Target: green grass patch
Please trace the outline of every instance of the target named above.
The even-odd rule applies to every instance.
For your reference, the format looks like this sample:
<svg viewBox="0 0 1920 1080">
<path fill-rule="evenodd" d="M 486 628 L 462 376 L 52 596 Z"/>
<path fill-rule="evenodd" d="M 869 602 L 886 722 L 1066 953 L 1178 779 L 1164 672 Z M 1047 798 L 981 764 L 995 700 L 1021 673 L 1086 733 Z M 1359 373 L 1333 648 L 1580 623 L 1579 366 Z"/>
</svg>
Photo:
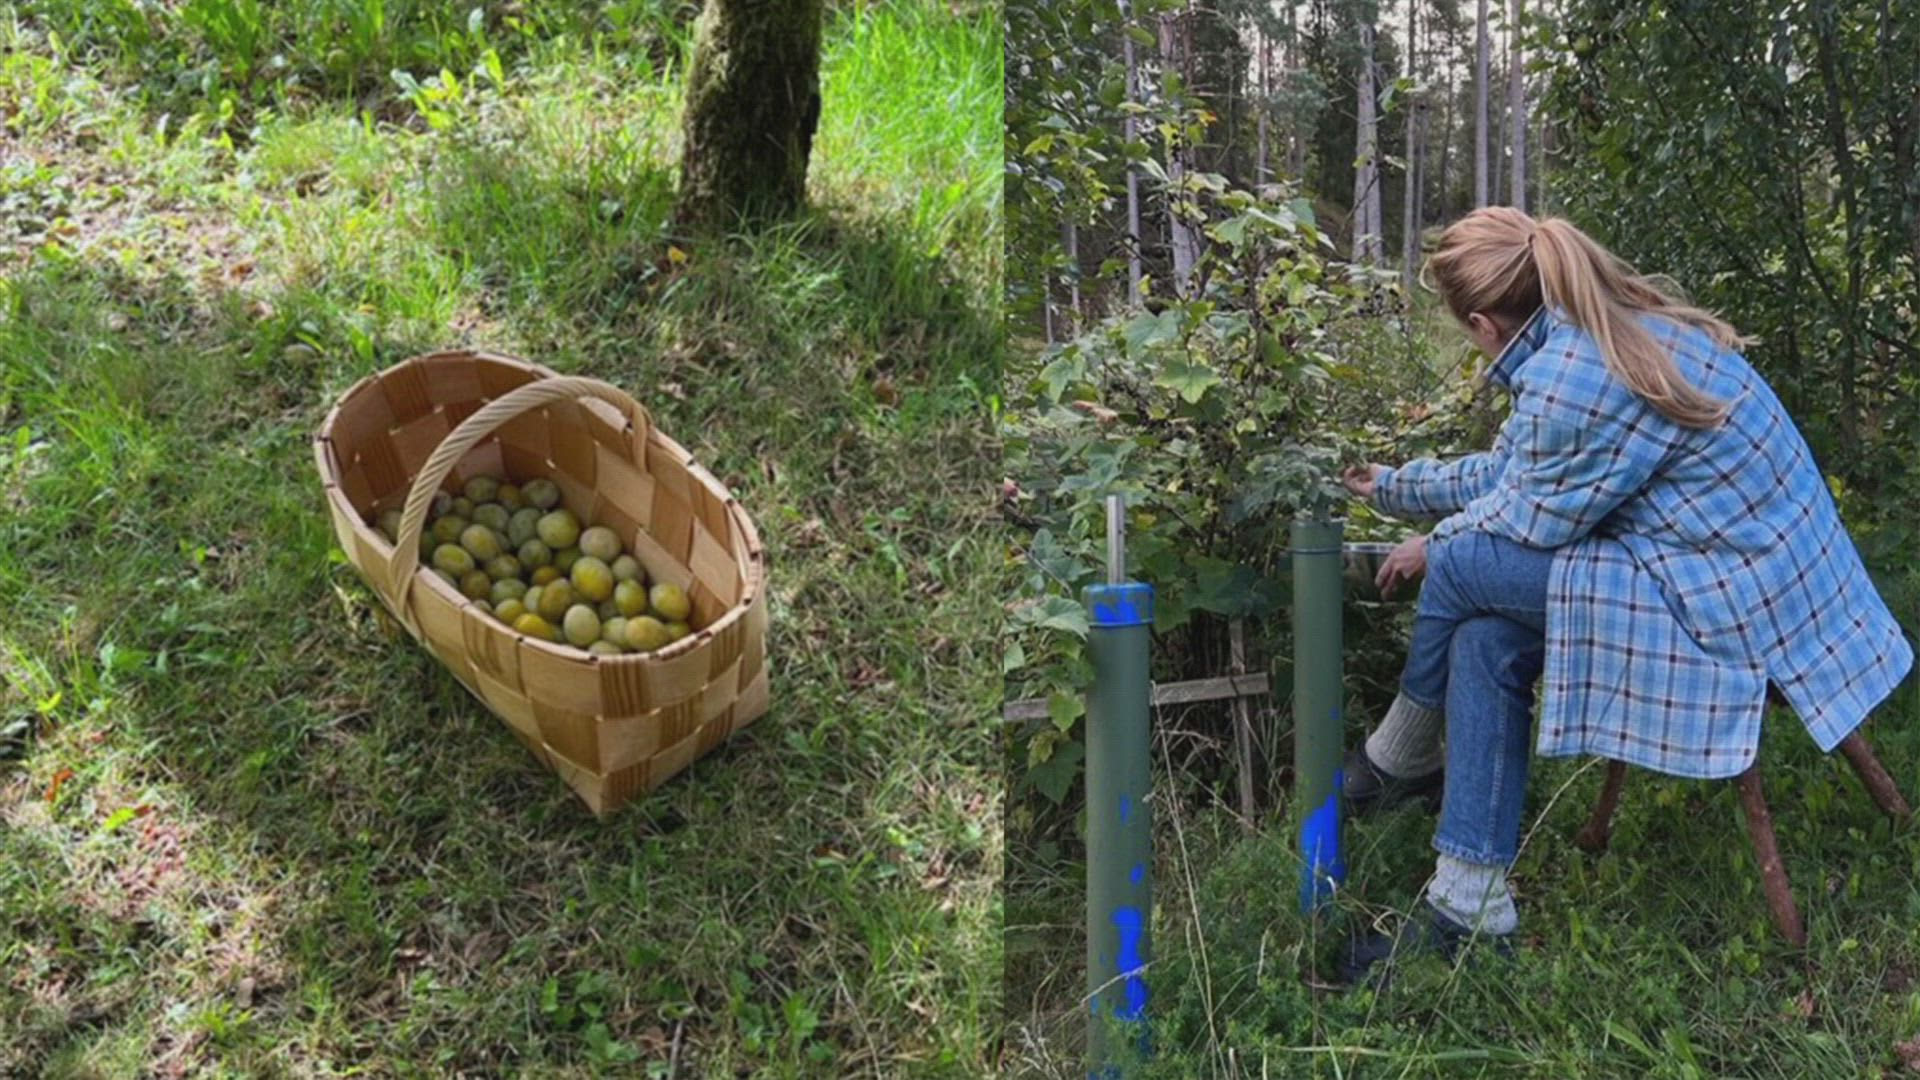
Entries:
<svg viewBox="0 0 1920 1080">
<path fill-rule="evenodd" d="M 696 243 L 669 235 L 679 92 L 669 64 L 636 81 L 633 61 L 554 34 L 540 39 L 541 63 L 474 87 L 441 127 L 319 95 L 258 112 L 245 133 L 161 121 L 112 49 L 56 54 L 42 18 L 13 31 L 22 53 L 57 62 L 31 85 L 79 87 L 73 108 L 0 132 L 31 166 L 8 165 L 0 197 L 33 202 L 45 225 L 0 238 L 0 666 L 0 1071 L 58 1076 L 440 1074 L 681 1075 L 979 1075 L 993 1068 L 1000 1021 L 999 783 L 992 750 L 1001 552 L 985 494 L 999 477 L 989 420 L 999 361 L 997 125 L 948 122 L 951 101 L 998 102 L 998 14 L 912 2 L 833 15 L 812 214 L 757 236 Z M 774 706 L 765 719 L 671 785 L 598 823 L 425 653 L 378 616 L 377 603 L 333 549 L 307 441 L 336 395 L 362 375 L 415 352 L 460 343 L 509 350 L 626 386 L 748 505 L 771 550 Z M 865 78 L 922 46 L 939 61 L 912 81 Z"/>
<path fill-rule="evenodd" d="M 1783 1077 L 1899 1075 L 1920 1047 L 1920 835 L 1887 822 L 1838 756 L 1821 756 L 1790 713 L 1774 711 L 1762 746 L 1766 794 L 1810 940 L 1804 952 L 1785 946 L 1772 925 L 1733 786 L 1630 772 L 1609 852 L 1590 856 L 1571 842 L 1597 797 L 1603 767 L 1593 759 L 1535 759 L 1521 858 L 1511 876 L 1522 918 L 1512 961 L 1469 951 L 1457 966 L 1431 956 L 1401 967 L 1387 987 L 1344 991 L 1330 984 L 1349 933 L 1412 911 L 1433 868 L 1432 815 L 1410 807 L 1348 824 L 1349 883 L 1328 917 L 1309 921 L 1297 912 L 1299 868 L 1289 813 L 1278 809 L 1250 835 L 1219 799 L 1187 777 L 1159 781 L 1180 805 L 1177 814 L 1157 809 L 1153 994 L 1155 1060 L 1142 1076 L 1292 1076 Z M 1009 877 L 1008 936 L 1010 1072 L 1028 1076 L 1079 1076 L 1084 1024 L 1080 878 L 1053 852 L 1028 856 L 1016 842 Z M 1920 695 L 1911 681 L 1877 712 L 1865 732 L 1909 799 L 1920 790 Z"/>
</svg>

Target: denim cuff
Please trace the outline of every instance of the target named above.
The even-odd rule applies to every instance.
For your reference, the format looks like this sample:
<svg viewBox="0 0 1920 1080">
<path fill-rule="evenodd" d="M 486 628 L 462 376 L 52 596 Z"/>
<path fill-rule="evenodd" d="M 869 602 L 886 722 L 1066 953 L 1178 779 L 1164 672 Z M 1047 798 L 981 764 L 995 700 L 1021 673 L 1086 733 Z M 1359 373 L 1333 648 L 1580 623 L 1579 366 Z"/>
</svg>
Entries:
<svg viewBox="0 0 1920 1080">
<path fill-rule="evenodd" d="M 1437 852 L 1465 862 L 1506 868 L 1510 867 L 1517 858 L 1517 851 L 1503 855 L 1484 848 L 1467 847 L 1447 839 L 1437 830 L 1431 844 Z"/>
</svg>

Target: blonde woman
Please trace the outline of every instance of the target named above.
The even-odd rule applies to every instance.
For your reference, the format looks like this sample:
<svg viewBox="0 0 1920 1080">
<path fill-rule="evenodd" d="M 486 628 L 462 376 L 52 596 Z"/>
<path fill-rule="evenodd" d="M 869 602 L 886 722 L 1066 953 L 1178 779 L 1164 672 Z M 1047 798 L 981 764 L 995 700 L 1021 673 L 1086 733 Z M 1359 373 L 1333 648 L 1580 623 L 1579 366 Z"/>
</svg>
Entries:
<svg viewBox="0 0 1920 1080">
<path fill-rule="evenodd" d="M 1411 941 L 1448 950 L 1472 932 L 1505 940 L 1518 921 L 1505 873 L 1518 854 L 1536 681 L 1544 675 L 1536 750 L 1543 755 L 1594 754 L 1684 777 L 1732 777 L 1754 761 L 1768 682 L 1775 685 L 1824 752 L 1850 733 L 1911 669 L 1914 653 L 1866 574 L 1804 440 L 1763 378 L 1739 354 L 1744 341 L 1725 321 L 1669 296 L 1567 221 L 1488 207 L 1450 225 L 1428 267 L 1436 290 L 1475 345 L 1496 358 L 1489 375 L 1512 394 L 1512 411 L 1491 450 L 1446 463 L 1430 460 L 1350 470 L 1347 486 L 1389 514 L 1444 519 L 1391 554 L 1380 574 L 1383 588 L 1425 573 L 1402 689 L 1380 726 L 1346 763 L 1347 797 L 1359 809 L 1436 789 L 1444 766 L 1436 871 L 1408 934 L 1356 941 L 1350 977 Z"/>
</svg>

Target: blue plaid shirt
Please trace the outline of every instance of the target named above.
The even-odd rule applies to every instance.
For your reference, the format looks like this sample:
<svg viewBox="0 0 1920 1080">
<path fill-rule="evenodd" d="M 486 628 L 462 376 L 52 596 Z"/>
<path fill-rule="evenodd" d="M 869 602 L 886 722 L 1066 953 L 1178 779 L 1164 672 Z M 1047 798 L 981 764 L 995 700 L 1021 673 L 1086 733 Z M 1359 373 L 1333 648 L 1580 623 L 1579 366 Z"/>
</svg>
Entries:
<svg viewBox="0 0 1920 1080">
<path fill-rule="evenodd" d="M 1721 348 L 1705 332 L 1650 317 L 1643 323 L 1671 353 L 1683 378 L 1734 406 L 1726 424 L 1714 430 L 1689 429 L 1667 419 L 1609 372 L 1593 337 L 1543 310 L 1503 352 L 1489 374 L 1513 395 L 1512 411 L 1491 450 L 1447 463 L 1420 459 L 1378 477 L 1374 502 L 1398 516 L 1441 517 L 1428 542 L 1477 529 L 1535 547 L 1556 549 L 1549 582 L 1545 663 L 1537 748 L 1542 755 L 1595 754 L 1685 777 L 1727 777 L 1743 771 L 1755 757 L 1768 682 L 1775 685 L 1823 751 L 1829 751 L 1891 693 L 1913 665 L 1913 651 L 1867 574 L 1803 438 L 1766 382 L 1739 354 Z"/>
</svg>

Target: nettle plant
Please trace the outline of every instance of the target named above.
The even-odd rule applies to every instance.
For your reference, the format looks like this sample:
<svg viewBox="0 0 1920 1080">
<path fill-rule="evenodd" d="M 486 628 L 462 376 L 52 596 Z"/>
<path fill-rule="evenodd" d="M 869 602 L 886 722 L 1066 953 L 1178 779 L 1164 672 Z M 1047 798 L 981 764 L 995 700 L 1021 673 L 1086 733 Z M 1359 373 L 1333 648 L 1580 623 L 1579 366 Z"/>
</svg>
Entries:
<svg viewBox="0 0 1920 1080">
<path fill-rule="evenodd" d="M 1179 653 L 1199 611 L 1227 617 L 1274 615 L 1287 595 L 1278 571 L 1294 516 L 1344 517 L 1351 502 L 1338 479 L 1342 467 L 1359 461 L 1370 418 L 1358 402 L 1381 376 L 1371 357 L 1395 346 L 1379 327 L 1401 311 L 1391 274 L 1330 260 L 1331 241 L 1316 226 L 1306 200 L 1264 198 L 1228 187 L 1217 175 L 1188 176 L 1191 212 L 1204 223 L 1205 242 L 1187 298 L 1151 301 L 1145 310 L 1112 316 L 1041 355 L 1023 386 L 1017 373 L 1009 381 L 1007 510 L 1025 568 L 1022 597 L 1012 609 L 1005 658 L 1008 699 L 1045 698 L 1048 716 L 1010 726 L 1010 762 L 1022 790 L 1037 790 L 1055 805 L 1064 801 L 1079 771 L 1084 690 L 1091 680 L 1079 590 L 1105 573 L 1105 497 L 1118 492 L 1127 500 L 1127 571 L 1156 587 L 1158 652 Z"/>
</svg>

